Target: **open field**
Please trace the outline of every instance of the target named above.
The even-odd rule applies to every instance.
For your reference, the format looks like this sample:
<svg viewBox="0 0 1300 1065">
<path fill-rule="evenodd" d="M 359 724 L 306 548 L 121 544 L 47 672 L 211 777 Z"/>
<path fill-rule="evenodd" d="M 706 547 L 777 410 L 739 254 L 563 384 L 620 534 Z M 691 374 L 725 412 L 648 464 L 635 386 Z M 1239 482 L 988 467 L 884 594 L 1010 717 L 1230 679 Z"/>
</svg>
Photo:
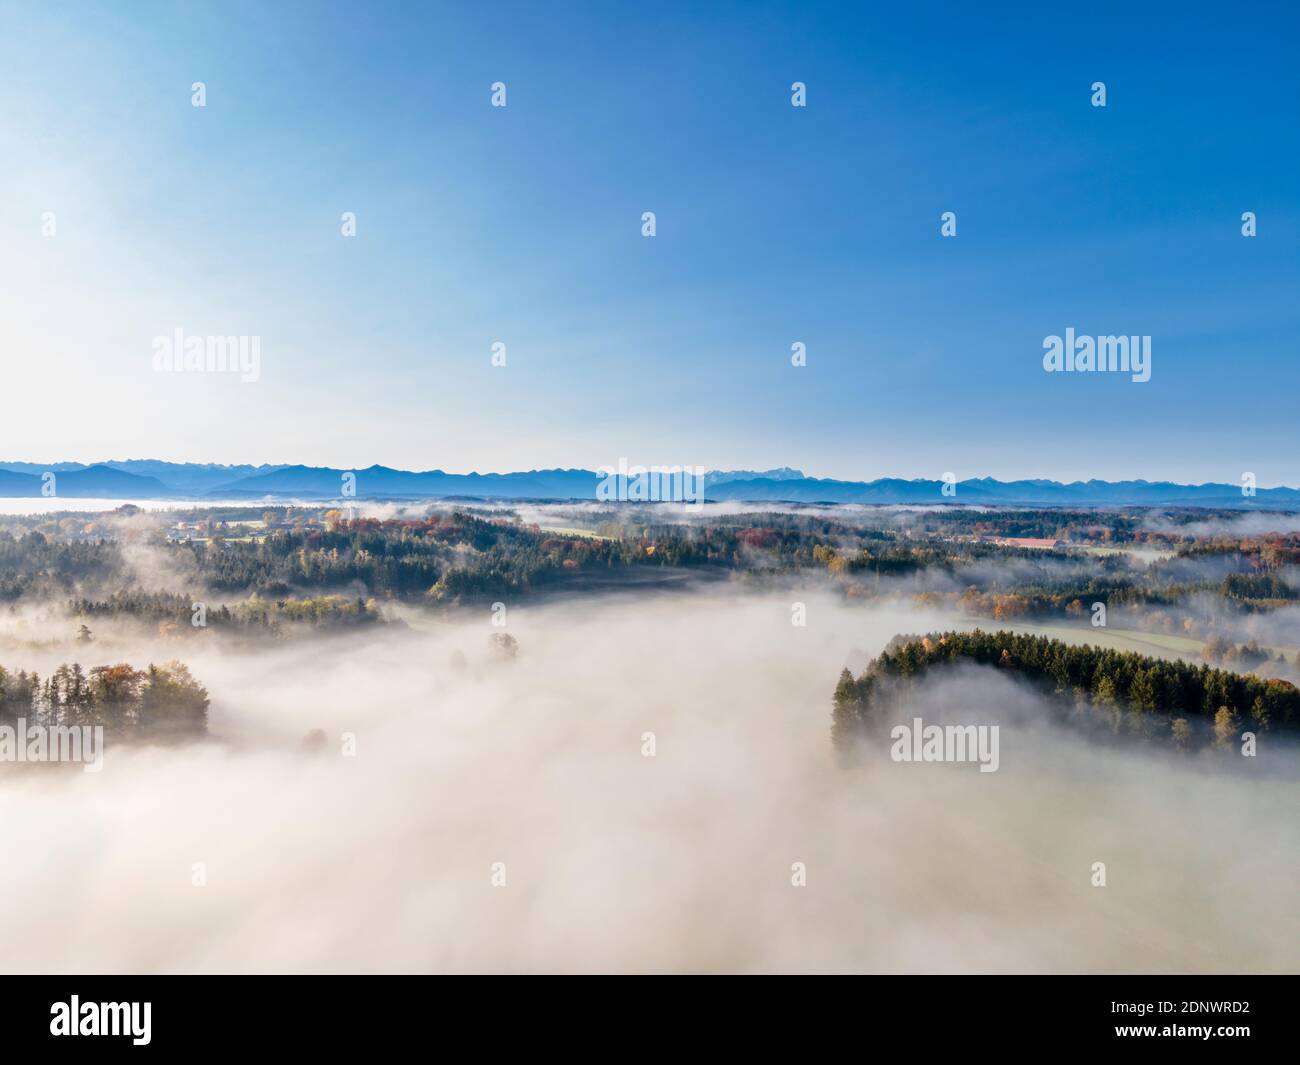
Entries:
<svg viewBox="0 0 1300 1065">
<path fill-rule="evenodd" d="M 1202 641 L 1164 634 L 1148 633 L 1109 627 L 1103 628 L 1058 624 L 1040 624 L 1017 621 L 995 621 L 967 616 L 961 619 L 961 628 L 993 630 L 1005 630 L 1058 639 L 1077 645 L 1089 645 L 1170 658 L 1196 659 L 1204 645 Z"/>
<path fill-rule="evenodd" d="M 554 534 L 562 536 L 576 537 L 596 540 L 611 541 L 615 538 L 596 533 L 590 530 L 573 527 L 547 526 L 538 526 L 541 532 Z"/>
<path fill-rule="evenodd" d="M 1161 633 L 1155 633 L 1109 627 L 1101 628 L 1059 624 L 1039 624 L 1022 622 L 992 621 L 987 618 L 964 617 L 961 621 L 961 628 L 993 630 L 1001 629 L 1062 640 L 1077 645 L 1089 645 L 1167 658 L 1200 662 L 1204 642 L 1193 638 Z M 1296 648 L 1264 647 L 1271 655 L 1282 654 L 1293 660 L 1298 653 Z"/>
</svg>

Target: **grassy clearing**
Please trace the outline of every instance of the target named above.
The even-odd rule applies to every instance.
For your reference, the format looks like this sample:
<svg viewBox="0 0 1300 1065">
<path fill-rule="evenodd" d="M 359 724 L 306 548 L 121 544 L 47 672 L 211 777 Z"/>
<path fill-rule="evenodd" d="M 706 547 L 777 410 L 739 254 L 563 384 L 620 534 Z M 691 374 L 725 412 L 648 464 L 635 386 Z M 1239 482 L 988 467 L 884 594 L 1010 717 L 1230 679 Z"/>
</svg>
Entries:
<svg viewBox="0 0 1300 1065">
<path fill-rule="evenodd" d="M 1076 645 L 1089 645 L 1123 651 L 1130 651 L 1171 659 L 1181 659 L 1202 662 L 1201 653 L 1205 645 L 1203 641 L 1194 638 L 1170 634 L 1121 629 L 1112 627 L 1100 628 L 1059 624 L 1039 624 L 1020 622 L 995 621 L 985 618 L 962 618 L 963 627 L 974 628 L 978 627 L 990 631 L 1005 629 L 1015 632 L 1058 639 Z M 1295 661 L 1298 653 L 1296 648 L 1263 647 L 1271 655 L 1283 654 L 1288 660 Z"/>
<path fill-rule="evenodd" d="M 1082 548 L 1087 553 L 1094 556 L 1101 557 L 1116 555 L 1127 555 L 1143 562 L 1149 563 L 1174 557 L 1174 551 L 1160 550 L 1142 546 L 1129 546 L 1117 547 L 1097 545 L 1087 545 Z"/>
<path fill-rule="evenodd" d="M 988 630 L 1006 629 L 1015 632 L 1058 639 L 1076 645 L 1089 645 L 1123 651 L 1130 651 L 1172 659 L 1199 659 L 1204 642 L 1192 638 L 1160 633 L 1151 633 L 1113 628 L 1096 628 L 1079 626 L 998 621 L 985 618 L 965 618 L 962 625 L 972 628 L 978 627 Z"/>
<path fill-rule="evenodd" d="M 612 540 L 616 538 L 583 529 L 570 527 L 539 526 L 540 531 L 558 535 L 598 540 Z"/>
</svg>

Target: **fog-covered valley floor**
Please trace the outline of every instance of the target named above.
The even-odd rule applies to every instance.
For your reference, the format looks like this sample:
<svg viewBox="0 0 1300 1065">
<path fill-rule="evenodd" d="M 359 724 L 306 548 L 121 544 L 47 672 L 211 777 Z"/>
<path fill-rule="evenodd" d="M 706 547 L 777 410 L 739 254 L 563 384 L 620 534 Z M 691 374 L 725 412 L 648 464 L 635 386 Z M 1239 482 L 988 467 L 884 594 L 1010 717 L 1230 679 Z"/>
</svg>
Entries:
<svg viewBox="0 0 1300 1065">
<path fill-rule="evenodd" d="M 124 640 L 113 660 L 183 657 L 211 694 L 210 741 L 180 749 L 110 746 L 102 773 L 46 767 L 0 772 L 0 889 L 10 902 L 0 935 L 0 970 L 33 972 L 620 971 L 1148 972 L 1295 971 L 1300 959 L 1296 912 L 1297 784 L 1268 768 L 1227 773 L 1200 759 L 1095 747 L 1066 731 L 1036 724 L 1036 697 L 990 669 L 933 681 L 922 700 L 1004 722 L 999 771 L 980 774 L 974 765 L 894 764 L 883 751 L 858 770 L 840 770 L 830 749 L 830 693 L 843 666 L 859 669 L 896 634 L 946 627 L 949 616 L 847 604 L 821 592 L 747 594 L 711 587 L 695 593 L 599 598 L 510 609 L 506 629 L 520 644 L 513 662 L 492 657 L 488 608 L 441 617 L 412 611 L 410 631 L 379 628 L 248 652 L 209 639 L 178 650 Z M 303 737 L 322 728 L 327 748 L 304 751 Z M 793 601 L 807 603 L 807 626 L 791 625 Z M 1093 862 L 1106 863 L 1107 886 L 1092 886 Z"/>
</svg>

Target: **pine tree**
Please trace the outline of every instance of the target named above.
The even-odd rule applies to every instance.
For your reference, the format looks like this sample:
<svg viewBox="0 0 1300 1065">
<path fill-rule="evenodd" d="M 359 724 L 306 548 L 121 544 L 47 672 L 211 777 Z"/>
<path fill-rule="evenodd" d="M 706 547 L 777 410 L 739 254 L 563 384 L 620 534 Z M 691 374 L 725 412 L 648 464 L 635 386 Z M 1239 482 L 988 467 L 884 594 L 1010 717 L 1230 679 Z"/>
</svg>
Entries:
<svg viewBox="0 0 1300 1065">
<path fill-rule="evenodd" d="M 1132 710 L 1138 713 L 1145 713 L 1158 709 L 1158 701 L 1154 670 L 1146 669 L 1139 669 L 1134 675 L 1128 694 L 1129 702 Z"/>
<path fill-rule="evenodd" d="M 849 760 L 861 732 L 862 720 L 860 714 L 861 708 L 856 684 L 850 671 L 846 668 L 842 672 L 834 692 L 831 733 L 832 744 L 842 763 Z"/>
</svg>

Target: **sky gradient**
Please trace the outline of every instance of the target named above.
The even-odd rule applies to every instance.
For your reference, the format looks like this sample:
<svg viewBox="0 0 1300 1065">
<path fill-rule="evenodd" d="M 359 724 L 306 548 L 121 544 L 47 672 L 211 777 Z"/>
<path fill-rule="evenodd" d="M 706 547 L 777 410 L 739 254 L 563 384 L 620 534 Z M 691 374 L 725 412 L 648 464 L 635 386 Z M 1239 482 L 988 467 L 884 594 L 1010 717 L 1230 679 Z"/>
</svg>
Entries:
<svg viewBox="0 0 1300 1065">
<path fill-rule="evenodd" d="M 816 476 L 1130 478 L 1300 484 L 1300 35 L 1295 5 L 1135 10 L 1131 4 L 1046 15 L 1040 7 L 911 6 L 904 12 L 814 4 L 403 4 L 0 4 L 0 459 L 45 461 L 131 458 L 492 471 L 637 463 L 759 469 L 789 464 Z M 261 380 L 152 372 L 152 339 L 174 331 L 261 337 Z M 1152 379 L 1043 372 L 1043 337 L 1065 332 L 1152 335 Z M 957 212 L 957 237 L 940 237 L 942 212 Z M 791 82 L 807 83 L 807 107 L 790 106 Z M 1241 236 L 1241 212 L 1257 213 L 1258 237 Z M 340 236 L 342 212 L 356 212 L 357 237 Z M 489 105 L 494 81 L 506 83 L 508 107 Z M 641 212 L 656 212 L 657 236 L 641 236 Z M 207 107 L 191 107 L 192 82 L 206 83 Z M 807 344 L 807 366 L 790 366 L 793 342 Z M 1107 107 L 1089 103 L 1096 80 L 1107 83 Z M 507 344 L 507 366 L 490 365 L 495 341 Z M 43 213 L 55 212 L 57 235 L 42 236 Z"/>
</svg>

